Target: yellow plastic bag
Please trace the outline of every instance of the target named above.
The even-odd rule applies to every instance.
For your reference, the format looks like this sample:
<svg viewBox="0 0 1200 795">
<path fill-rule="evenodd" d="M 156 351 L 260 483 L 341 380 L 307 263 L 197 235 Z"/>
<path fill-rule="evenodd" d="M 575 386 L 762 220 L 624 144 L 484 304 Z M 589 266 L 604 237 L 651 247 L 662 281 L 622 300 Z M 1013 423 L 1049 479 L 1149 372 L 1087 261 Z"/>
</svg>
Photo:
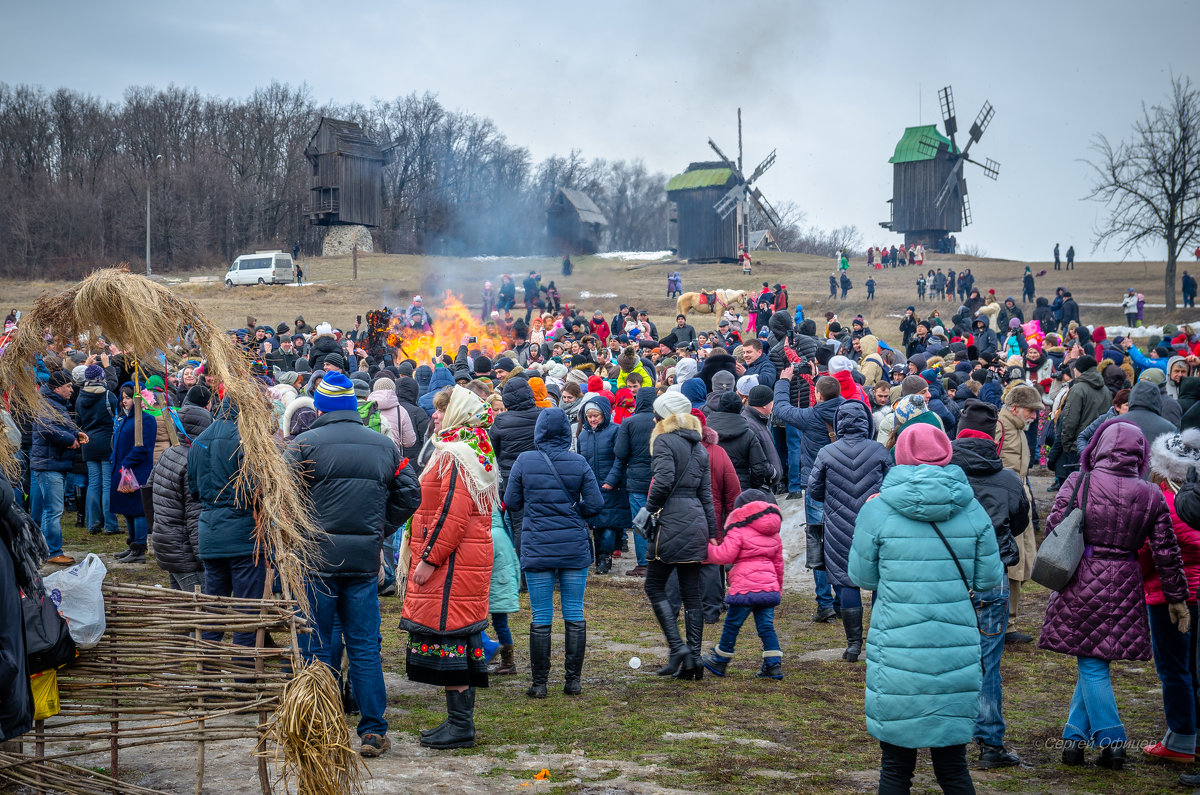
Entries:
<svg viewBox="0 0 1200 795">
<path fill-rule="evenodd" d="M 34 703 L 34 720 L 40 720 L 57 715 L 60 711 L 60 701 L 56 669 L 52 669 L 30 676 Z"/>
</svg>

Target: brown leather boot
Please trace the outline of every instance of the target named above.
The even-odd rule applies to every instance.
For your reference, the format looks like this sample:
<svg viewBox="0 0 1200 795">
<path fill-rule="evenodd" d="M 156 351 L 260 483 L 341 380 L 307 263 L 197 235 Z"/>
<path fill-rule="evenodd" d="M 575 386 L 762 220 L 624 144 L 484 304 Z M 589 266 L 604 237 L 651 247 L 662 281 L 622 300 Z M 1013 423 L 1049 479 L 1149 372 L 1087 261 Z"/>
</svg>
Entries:
<svg viewBox="0 0 1200 795">
<path fill-rule="evenodd" d="M 499 649 L 499 659 L 493 663 L 488 674 L 497 675 L 517 674 L 517 669 L 514 658 L 514 646 L 511 644 L 502 644 Z"/>
</svg>

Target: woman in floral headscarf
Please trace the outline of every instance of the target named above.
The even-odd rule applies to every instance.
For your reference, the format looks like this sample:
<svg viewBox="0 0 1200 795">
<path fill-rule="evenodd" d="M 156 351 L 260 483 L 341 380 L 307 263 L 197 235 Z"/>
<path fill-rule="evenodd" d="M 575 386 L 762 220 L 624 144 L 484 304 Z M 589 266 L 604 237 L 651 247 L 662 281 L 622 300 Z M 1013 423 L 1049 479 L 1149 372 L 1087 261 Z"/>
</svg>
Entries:
<svg viewBox="0 0 1200 795">
<path fill-rule="evenodd" d="M 488 600 L 492 568 L 491 511 L 498 502 L 498 467 L 486 432 L 493 418 L 490 406 L 469 390 L 456 385 L 451 392 L 438 433 L 432 438 L 433 452 L 421 475 L 421 506 L 413 517 L 405 554 L 411 558 L 400 570 L 410 572 L 400 628 L 409 632 L 406 667 L 410 680 L 445 687 L 448 719 L 435 729 L 422 731 L 421 745 L 440 750 L 474 745 L 473 713 L 476 687 L 488 687 L 487 667 L 481 634 L 488 622 Z"/>
</svg>

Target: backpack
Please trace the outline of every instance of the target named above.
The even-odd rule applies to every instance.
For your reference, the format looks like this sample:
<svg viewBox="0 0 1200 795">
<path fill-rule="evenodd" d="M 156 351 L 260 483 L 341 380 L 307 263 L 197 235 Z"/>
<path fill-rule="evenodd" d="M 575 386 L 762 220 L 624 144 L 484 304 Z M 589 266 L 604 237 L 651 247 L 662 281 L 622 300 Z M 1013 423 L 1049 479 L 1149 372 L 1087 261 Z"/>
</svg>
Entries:
<svg viewBox="0 0 1200 795">
<path fill-rule="evenodd" d="M 363 424 L 371 430 L 391 437 L 391 425 L 380 412 L 375 401 L 368 401 L 357 408 L 359 415 L 363 419 Z"/>
</svg>

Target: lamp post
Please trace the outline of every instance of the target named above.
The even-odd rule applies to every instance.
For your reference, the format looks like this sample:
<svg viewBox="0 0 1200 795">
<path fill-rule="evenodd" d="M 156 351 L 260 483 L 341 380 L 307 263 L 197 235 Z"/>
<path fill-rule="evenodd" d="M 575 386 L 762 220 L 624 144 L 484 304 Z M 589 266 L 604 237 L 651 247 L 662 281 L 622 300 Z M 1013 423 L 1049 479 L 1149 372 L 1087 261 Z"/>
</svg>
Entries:
<svg viewBox="0 0 1200 795">
<path fill-rule="evenodd" d="M 162 155 L 158 154 L 152 162 L 147 174 L 146 209 L 146 254 L 145 258 L 146 266 L 146 275 L 149 279 L 151 275 L 151 255 L 150 232 L 150 197 L 151 177 L 157 161 L 162 159 Z"/>
</svg>

